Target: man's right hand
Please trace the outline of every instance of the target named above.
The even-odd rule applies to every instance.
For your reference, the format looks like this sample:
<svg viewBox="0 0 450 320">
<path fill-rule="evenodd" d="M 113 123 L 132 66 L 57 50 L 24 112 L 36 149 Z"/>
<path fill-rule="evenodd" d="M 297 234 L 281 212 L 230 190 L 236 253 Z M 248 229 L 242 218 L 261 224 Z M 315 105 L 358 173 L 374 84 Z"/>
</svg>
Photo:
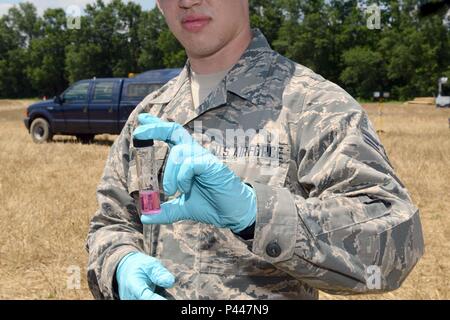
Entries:
<svg viewBox="0 0 450 320">
<path fill-rule="evenodd" d="M 155 293 L 156 285 L 165 288 L 169 288 L 173 286 L 176 278 L 163 266 L 159 260 L 139 252 L 133 252 L 123 257 L 117 268 L 116 275 L 118 285 L 120 300 L 166 300 L 165 298 Z"/>
</svg>

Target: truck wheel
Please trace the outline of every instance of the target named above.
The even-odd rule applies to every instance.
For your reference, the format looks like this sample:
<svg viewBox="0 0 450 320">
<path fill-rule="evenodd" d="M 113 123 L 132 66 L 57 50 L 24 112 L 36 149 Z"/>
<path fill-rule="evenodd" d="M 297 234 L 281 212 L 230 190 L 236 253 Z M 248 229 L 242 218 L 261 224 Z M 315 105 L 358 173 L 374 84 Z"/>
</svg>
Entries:
<svg viewBox="0 0 450 320">
<path fill-rule="evenodd" d="M 81 134 L 76 136 L 79 141 L 83 144 L 91 144 L 94 140 L 95 135 L 93 134 Z"/>
<path fill-rule="evenodd" d="M 43 143 L 51 141 L 53 135 L 49 124 L 48 121 L 42 118 L 38 118 L 34 120 L 33 121 L 30 128 L 30 132 L 33 142 L 40 144 Z"/>
</svg>

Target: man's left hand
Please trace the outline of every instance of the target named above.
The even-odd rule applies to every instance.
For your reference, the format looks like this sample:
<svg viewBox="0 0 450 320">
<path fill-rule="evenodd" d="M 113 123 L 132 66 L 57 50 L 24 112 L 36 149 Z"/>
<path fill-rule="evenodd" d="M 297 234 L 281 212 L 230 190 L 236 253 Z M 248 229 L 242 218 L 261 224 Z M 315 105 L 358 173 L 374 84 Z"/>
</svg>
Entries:
<svg viewBox="0 0 450 320">
<path fill-rule="evenodd" d="M 182 194 L 177 198 L 161 205 L 161 213 L 156 215 L 142 215 L 141 220 L 143 224 L 169 224 L 183 220 L 191 220 L 213 225 L 220 228 L 230 228 L 235 234 L 240 232 L 253 224 L 256 219 L 256 194 L 251 187 L 242 182 L 240 178 L 215 156 L 196 142 L 188 132 L 178 123 L 164 121 L 148 114 L 140 114 L 139 119 L 140 125 L 133 133 L 134 138 L 143 140 L 152 139 L 167 142 L 171 148 L 164 173 L 163 185 L 165 193 L 170 197 L 178 191 Z"/>
</svg>

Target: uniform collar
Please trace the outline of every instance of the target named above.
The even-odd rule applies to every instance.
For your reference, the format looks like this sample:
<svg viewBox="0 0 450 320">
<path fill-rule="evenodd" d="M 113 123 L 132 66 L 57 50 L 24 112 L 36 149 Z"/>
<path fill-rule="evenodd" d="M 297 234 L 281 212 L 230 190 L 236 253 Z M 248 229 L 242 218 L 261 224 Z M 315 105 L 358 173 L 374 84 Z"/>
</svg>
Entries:
<svg viewBox="0 0 450 320">
<path fill-rule="evenodd" d="M 273 52 L 266 38 L 259 29 L 252 29 L 253 36 L 252 41 L 237 63 L 231 69 L 225 78 L 219 86 L 199 108 L 198 112 L 202 113 L 207 110 L 223 104 L 227 102 L 227 91 L 235 94 L 255 104 L 260 102 L 259 95 L 260 89 L 266 80 L 271 66 Z M 151 104 L 165 104 L 171 102 L 183 86 L 190 85 L 190 64 L 189 59 L 180 74 L 173 84 L 163 93 L 159 96 L 148 101 Z"/>
</svg>

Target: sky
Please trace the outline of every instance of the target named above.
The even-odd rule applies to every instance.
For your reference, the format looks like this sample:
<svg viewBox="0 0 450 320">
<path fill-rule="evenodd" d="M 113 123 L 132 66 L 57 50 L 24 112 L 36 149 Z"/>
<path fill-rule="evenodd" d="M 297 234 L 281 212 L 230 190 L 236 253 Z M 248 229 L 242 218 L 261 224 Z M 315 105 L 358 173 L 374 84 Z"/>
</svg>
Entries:
<svg viewBox="0 0 450 320">
<path fill-rule="evenodd" d="M 0 16 L 7 13 L 8 9 L 14 5 L 20 2 L 30 2 L 34 4 L 38 10 L 38 13 L 41 14 L 48 8 L 62 8 L 66 9 L 70 6 L 76 5 L 81 7 L 83 9 L 86 4 L 95 2 L 95 0 L 0 0 Z M 138 3 L 146 10 L 153 8 L 155 5 L 155 0 L 122 0 L 128 3 L 128 1 Z M 111 0 L 104 0 L 104 2 L 108 2 Z"/>
</svg>

